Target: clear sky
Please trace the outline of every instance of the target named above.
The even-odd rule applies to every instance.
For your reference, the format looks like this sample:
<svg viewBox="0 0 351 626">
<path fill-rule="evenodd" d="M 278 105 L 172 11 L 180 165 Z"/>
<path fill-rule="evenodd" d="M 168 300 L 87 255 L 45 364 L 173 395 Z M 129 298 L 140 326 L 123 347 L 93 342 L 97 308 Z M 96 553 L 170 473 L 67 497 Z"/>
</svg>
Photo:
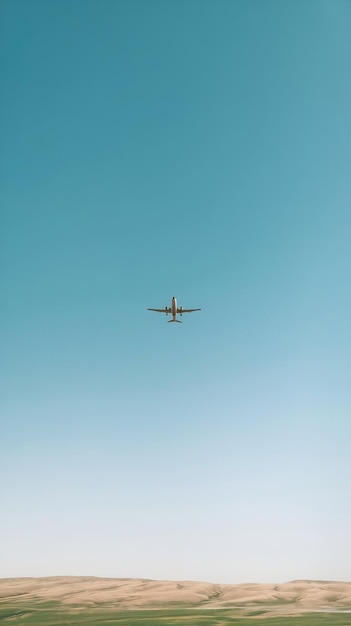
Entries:
<svg viewBox="0 0 351 626">
<path fill-rule="evenodd" d="M 0 576 L 84 575 L 208 580 L 214 582 L 282 582 L 293 578 L 351 579 L 351 317 L 351 3 L 343 0 L 52 0 L 2 0 L 0 4 L 1 104 L 1 402 L 0 467 L 1 473 Z M 145 309 L 169 305 L 173 294 L 184 307 L 202 307 L 202 311 L 183 318 L 183 324 L 166 324 L 167 318 Z"/>
</svg>

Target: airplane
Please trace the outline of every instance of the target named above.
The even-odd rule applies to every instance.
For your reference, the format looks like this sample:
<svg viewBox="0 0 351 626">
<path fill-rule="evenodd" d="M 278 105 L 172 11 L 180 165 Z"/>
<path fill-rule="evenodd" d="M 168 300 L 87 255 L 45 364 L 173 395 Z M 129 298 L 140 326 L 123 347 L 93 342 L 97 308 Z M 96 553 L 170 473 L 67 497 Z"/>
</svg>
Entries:
<svg viewBox="0 0 351 626">
<path fill-rule="evenodd" d="M 164 309 L 159 309 L 149 308 L 146 310 L 154 311 L 160 313 L 165 313 L 168 317 L 168 313 L 172 315 L 172 319 L 168 321 L 168 323 L 173 322 L 183 323 L 180 320 L 176 319 L 178 313 L 181 317 L 183 313 L 188 313 L 201 310 L 202 309 L 196 308 L 198 309 L 183 309 L 183 307 L 177 307 L 177 301 L 175 297 L 173 295 L 171 303 L 171 307 L 167 307 Z"/>
</svg>

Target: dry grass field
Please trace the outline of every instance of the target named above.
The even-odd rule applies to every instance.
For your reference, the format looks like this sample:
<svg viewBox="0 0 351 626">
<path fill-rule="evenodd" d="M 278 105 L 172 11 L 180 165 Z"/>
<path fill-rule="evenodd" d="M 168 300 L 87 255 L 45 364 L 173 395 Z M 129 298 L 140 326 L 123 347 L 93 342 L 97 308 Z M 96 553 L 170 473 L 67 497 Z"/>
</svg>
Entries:
<svg viewBox="0 0 351 626">
<path fill-rule="evenodd" d="M 0 579 L 0 622 L 11 625 L 34 626 L 84 625 L 99 626 L 118 624 L 122 626 L 180 625 L 184 624 L 200 626 L 256 623 L 266 626 L 287 626 L 292 623 L 296 626 L 314 625 L 337 626 L 351 625 L 351 583 L 319 581 L 294 581 L 281 584 L 251 584 L 223 585 L 200 582 L 180 581 L 159 581 L 139 579 L 118 579 L 83 577 L 51 577 L 47 578 Z"/>
</svg>

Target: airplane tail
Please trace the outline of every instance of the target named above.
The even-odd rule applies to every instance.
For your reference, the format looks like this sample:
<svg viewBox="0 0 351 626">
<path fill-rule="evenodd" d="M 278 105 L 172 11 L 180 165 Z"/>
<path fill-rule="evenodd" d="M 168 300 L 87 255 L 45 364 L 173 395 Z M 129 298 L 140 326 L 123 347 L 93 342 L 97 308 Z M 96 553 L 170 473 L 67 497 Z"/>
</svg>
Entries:
<svg viewBox="0 0 351 626">
<path fill-rule="evenodd" d="M 169 323 L 175 322 L 179 323 L 183 323 L 179 320 L 175 319 L 172 319 L 167 322 Z"/>
</svg>

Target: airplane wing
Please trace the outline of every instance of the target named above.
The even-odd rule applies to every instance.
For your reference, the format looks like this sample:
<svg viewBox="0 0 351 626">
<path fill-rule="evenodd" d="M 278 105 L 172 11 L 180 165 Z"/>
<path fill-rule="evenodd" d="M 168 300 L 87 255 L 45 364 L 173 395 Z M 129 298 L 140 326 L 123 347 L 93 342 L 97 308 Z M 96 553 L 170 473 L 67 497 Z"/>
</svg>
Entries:
<svg viewBox="0 0 351 626">
<path fill-rule="evenodd" d="M 201 309 L 202 308 L 191 309 L 187 309 L 177 308 L 177 312 L 178 314 L 194 312 L 195 311 L 200 311 Z"/>
<path fill-rule="evenodd" d="M 171 309 L 169 308 L 162 309 L 148 308 L 147 310 L 153 311 L 161 313 L 169 314 L 171 311 Z"/>
</svg>

